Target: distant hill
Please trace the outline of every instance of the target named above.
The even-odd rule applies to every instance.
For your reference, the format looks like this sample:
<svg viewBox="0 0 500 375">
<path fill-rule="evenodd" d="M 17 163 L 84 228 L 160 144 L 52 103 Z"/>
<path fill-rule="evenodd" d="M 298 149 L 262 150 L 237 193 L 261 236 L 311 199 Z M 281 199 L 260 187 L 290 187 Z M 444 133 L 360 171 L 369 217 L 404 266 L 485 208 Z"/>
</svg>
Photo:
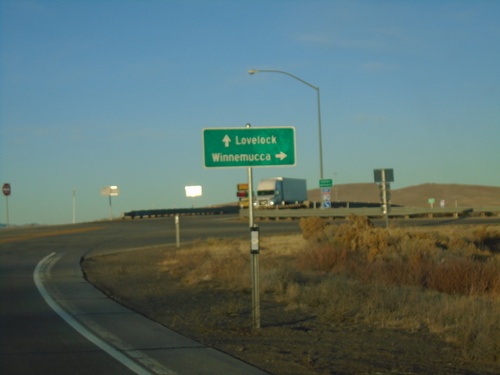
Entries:
<svg viewBox="0 0 500 375">
<path fill-rule="evenodd" d="M 435 198 L 435 207 L 439 206 L 441 200 L 444 200 L 447 207 L 490 206 L 500 206 L 500 187 L 483 186 L 479 185 L 447 184 L 440 184 L 428 183 L 424 184 L 391 190 L 391 203 L 397 205 L 416 207 L 429 207 L 428 199 Z M 332 188 L 331 197 L 331 201 L 350 202 L 367 202 L 376 203 L 380 201 L 379 188 L 377 184 L 373 183 L 356 183 L 352 184 L 342 184 Z M 312 201 L 321 201 L 321 193 L 320 189 L 313 189 L 308 191 L 308 198 Z"/>
</svg>

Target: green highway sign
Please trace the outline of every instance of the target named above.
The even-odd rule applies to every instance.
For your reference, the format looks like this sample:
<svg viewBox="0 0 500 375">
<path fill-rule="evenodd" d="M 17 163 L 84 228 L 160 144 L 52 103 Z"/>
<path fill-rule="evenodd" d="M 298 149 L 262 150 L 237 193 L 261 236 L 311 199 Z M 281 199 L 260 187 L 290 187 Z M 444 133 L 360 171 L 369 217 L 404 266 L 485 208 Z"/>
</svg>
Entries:
<svg viewBox="0 0 500 375">
<path fill-rule="evenodd" d="M 328 188 L 333 186 L 333 182 L 332 179 L 320 179 L 319 182 L 320 188 L 324 188 L 322 187 Z"/>
<path fill-rule="evenodd" d="M 294 127 L 249 127 L 245 128 L 225 128 L 203 129 L 203 145 L 204 167 L 246 167 L 269 166 L 292 166 L 296 165 L 296 152 L 295 131 Z"/>
</svg>

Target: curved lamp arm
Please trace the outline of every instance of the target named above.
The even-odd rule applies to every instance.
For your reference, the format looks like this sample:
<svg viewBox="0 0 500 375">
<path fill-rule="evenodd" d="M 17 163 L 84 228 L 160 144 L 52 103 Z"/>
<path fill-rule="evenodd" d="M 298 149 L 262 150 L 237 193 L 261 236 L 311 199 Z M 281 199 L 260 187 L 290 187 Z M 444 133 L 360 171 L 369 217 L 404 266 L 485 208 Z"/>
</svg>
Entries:
<svg viewBox="0 0 500 375">
<path fill-rule="evenodd" d="M 323 166 L 322 145 L 321 122 L 320 98 L 320 88 L 311 84 L 308 82 L 290 73 L 284 71 L 278 70 L 267 70 L 251 69 L 247 71 L 251 75 L 261 72 L 278 73 L 286 75 L 291 77 L 316 90 L 317 94 L 317 102 L 318 122 L 319 142 L 320 164 L 320 179 L 323 179 Z"/>
</svg>

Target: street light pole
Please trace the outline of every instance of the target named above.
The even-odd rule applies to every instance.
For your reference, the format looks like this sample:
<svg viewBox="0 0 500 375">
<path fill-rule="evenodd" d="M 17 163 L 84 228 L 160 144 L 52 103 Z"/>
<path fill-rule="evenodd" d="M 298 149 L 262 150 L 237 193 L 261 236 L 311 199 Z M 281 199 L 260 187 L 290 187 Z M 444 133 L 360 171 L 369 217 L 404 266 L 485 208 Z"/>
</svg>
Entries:
<svg viewBox="0 0 500 375">
<path fill-rule="evenodd" d="M 73 188 L 72 202 L 73 208 L 73 214 L 72 223 L 75 224 L 76 222 L 76 188 Z"/>
<path fill-rule="evenodd" d="M 291 77 L 295 79 L 316 90 L 317 94 L 317 107 L 318 123 L 319 145 L 320 172 L 320 179 L 323 179 L 323 159 L 322 144 L 321 121 L 320 95 L 320 88 L 311 84 L 308 82 L 290 73 L 284 71 L 276 70 L 265 70 L 251 69 L 247 71 L 251 75 L 261 72 L 278 73 L 286 75 Z"/>
</svg>

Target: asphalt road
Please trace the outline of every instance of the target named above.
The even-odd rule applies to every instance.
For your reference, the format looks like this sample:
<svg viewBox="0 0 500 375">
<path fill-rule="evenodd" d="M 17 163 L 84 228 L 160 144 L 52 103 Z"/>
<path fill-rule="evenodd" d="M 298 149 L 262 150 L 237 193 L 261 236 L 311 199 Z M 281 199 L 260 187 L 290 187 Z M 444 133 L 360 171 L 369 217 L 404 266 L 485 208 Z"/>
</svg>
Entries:
<svg viewBox="0 0 500 375">
<path fill-rule="evenodd" d="M 258 369 L 177 334 L 111 301 L 84 280 L 79 265 L 81 257 L 90 252 L 97 253 L 176 243 L 175 225 L 173 217 L 147 220 L 102 222 L 63 226 L 9 228 L 0 230 L 0 374 L 222 374 L 263 374 Z M 248 223 L 231 216 L 204 216 L 198 217 L 180 217 L 180 243 L 225 235 L 245 238 L 248 234 Z M 298 222 L 262 224 L 262 233 L 298 231 Z"/>
<path fill-rule="evenodd" d="M 3 228 L 0 233 L 0 374 L 223 374 L 263 374 L 258 369 L 177 334 L 110 300 L 84 280 L 79 264 L 81 257 L 88 253 L 101 253 L 176 243 L 175 223 L 172 217 L 166 218 L 102 222 L 62 226 Z M 236 216 L 188 216 L 180 218 L 180 244 L 210 237 L 234 237 L 249 238 L 248 222 L 239 220 Z M 403 220 L 399 225 L 499 224 L 500 218 L 486 219 L 465 219 Z M 262 236 L 278 233 L 299 233 L 298 221 L 259 222 Z M 377 225 L 385 225 L 382 219 Z"/>
</svg>

